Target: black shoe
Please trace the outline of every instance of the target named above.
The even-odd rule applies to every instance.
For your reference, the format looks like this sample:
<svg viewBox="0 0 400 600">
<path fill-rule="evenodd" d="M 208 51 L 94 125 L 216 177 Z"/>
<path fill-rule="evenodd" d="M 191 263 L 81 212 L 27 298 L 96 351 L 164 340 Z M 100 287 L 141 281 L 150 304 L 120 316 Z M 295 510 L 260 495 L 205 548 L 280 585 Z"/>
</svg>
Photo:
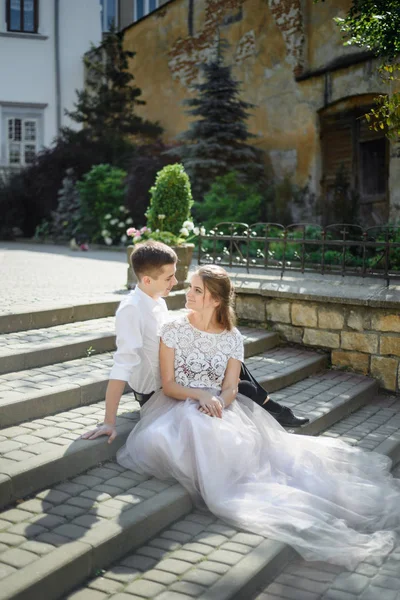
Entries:
<svg viewBox="0 0 400 600">
<path fill-rule="evenodd" d="M 285 427 L 300 427 L 308 423 L 311 419 L 304 417 L 298 417 L 294 415 L 293 411 L 289 408 L 285 406 L 279 405 L 279 409 L 268 410 L 268 402 L 267 402 L 261 406 L 278 421 L 278 423 Z"/>
</svg>

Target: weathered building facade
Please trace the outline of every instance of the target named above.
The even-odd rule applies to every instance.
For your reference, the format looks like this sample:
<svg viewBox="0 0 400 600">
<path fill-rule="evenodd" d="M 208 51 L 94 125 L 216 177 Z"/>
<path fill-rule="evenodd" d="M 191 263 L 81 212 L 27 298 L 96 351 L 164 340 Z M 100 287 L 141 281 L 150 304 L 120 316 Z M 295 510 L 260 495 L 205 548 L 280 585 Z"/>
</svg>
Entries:
<svg viewBox="0 0 400 600">
<path fill-rule="evenodd" d="M 177 134 L 187 129 L 188 119 L 181 102 L 193 94 L 192 84 L 200 80 L 200 65 L 214 55 L 218 34 L 230 42 L 225 61 L 233 66 L 233 74 L 242 84 L 242 98 L 256 105 L 249 122 L 250 130 L 257 135 L 256 144 L 265 151 L 266 160 L 274 177 L 279 180 L 288 175 L 297 186 L 307 186 L 318 197 L 322 198 L 325 206 L 325 220 L 333 221 L 337 216 L 331 206 L 339 174 L 344 173 L 354 198 L 359 202 L 361 219 L 370 225 L 395 220 L 400 209 L 400 159 L 395 145 L 388 142 L 382 131 L 372 132 L 361 117 L 372 106 L 376 95 L 389 92 L 389 87 L 381 80 L 377 70 L 378 63 L 368 52 L 352 47 L 345 47 L 339 30 L 333 19 L 346 13 L 350 5 L 350 0 L 314 4 L 313 0 L 170 0 L 151 14 L 125 29 L 125 46 L 138 53 L 132 65 L 137 84 L 142 88 L 146 105 L 140 109 L 140 114 L 164 126 L 165 141 L 173 142 Z"/>
</svg>

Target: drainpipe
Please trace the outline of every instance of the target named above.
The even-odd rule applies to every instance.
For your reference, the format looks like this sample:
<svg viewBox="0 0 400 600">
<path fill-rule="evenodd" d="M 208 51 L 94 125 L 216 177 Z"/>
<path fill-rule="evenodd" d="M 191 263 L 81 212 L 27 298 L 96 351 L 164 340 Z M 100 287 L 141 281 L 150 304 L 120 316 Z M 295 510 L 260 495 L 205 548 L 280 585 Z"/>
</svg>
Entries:
<svg viewBox="0 0 400 600">
<path fill-rule="evenodd" d="M 61 88 L 60 65 L 60 35 L 59 0 L 55 0 L 54 11 L 54 37 L 55 59 L 55 85 L 56 107 L 56 121 L 57 135 L 59 134 L 61 127 L 62 114 L 61 103 Z"/>
</svg>

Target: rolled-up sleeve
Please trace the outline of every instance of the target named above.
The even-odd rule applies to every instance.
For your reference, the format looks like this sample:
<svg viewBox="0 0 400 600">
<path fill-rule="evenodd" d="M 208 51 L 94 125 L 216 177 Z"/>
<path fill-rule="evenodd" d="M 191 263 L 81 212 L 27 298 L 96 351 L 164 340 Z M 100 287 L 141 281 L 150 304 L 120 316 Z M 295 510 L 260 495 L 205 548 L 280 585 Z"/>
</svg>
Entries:
<svg viewBox="0 0 400 600">
<path fill-rule="evenodd" d="M 140 314 L 136 306 L 128 305 L 117 311 L 116 318 L 116 340 L 117 350 L 114 355 L 114 363 L 109 378 L 128 382 L 131 374 L 132 369 L 140 364 L 141 360 L 138 350 L 143 347 L 143 340 L 140 319 Z"/>
</svg>

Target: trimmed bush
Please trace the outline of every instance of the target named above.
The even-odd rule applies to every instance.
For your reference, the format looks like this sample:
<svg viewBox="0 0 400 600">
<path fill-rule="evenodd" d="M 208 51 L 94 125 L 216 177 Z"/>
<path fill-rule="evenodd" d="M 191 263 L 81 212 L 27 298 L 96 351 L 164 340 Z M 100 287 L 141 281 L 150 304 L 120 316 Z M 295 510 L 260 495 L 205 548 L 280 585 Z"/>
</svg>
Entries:
<svg viewBox="0 0 400 600">
<path fill-rule="evenodd" d="M 193 202 L 189 178 L 182 164 L 178 164 L 168 165 L 161 170 L 157 175 L 155 184 L 150 191 L 151 198 L 149 207 L 146 213 L 147 224 L 153 232 L 161 228 L 174 234 L 179 235 L 184 221 L 188 220 Z M 159 215 L 165 215 L 165 218 L 160 222 Z"/>
</svg>

